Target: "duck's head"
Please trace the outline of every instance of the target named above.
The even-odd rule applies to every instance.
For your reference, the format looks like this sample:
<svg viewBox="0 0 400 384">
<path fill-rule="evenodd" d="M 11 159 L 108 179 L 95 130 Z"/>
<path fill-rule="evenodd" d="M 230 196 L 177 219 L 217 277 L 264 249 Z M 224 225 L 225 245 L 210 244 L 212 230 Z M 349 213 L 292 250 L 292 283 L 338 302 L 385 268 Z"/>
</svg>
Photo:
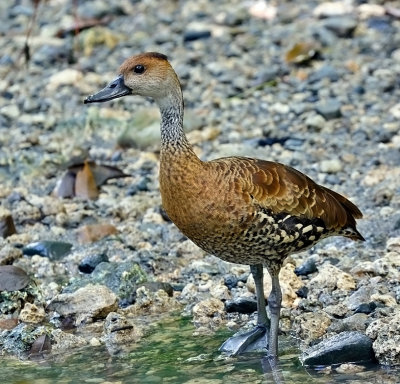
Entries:
<svg viewBox="0 0 400 384">
<path fill-rule="evenodd" d="M 103 102 L 129 95 L 137 95 L 154 98 L 159 103 L 178 88 L 180 90 L 179 81 L 173 69 L 169 63 L 166 56 L 162 54 L 154 52 L 150 52 L 131 57 L 124 61 L 119 70 L 119 75 L 104 88 L 98 92 L 87 97 L 83 103 Z"/>
</svg>

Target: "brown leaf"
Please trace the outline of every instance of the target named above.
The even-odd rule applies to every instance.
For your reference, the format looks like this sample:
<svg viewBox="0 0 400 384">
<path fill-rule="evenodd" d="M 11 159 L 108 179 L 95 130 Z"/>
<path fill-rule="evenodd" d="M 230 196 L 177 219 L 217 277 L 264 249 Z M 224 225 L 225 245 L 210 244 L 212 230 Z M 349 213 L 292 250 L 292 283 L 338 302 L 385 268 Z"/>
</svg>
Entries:
<svg viewBox="0 0 400 384">
<path fill-rule="evenodd" d="M 109 16 L 107 16 L 100 19 L 93 18 L 89 19 L 84 19 L 76 20 L 73 25 L 72 25 L 68 27 L 59 29 L 56 34 L 56 37 L 63 38 L 67 36 L 68 35 L 75 35 L 82 31 L 83 30 L 94 27 L 95 26 L 101 25 L 105 25 L 112 20 Z"/>
<path fill-rule="evenodd" d="M 5 265 L 0 267 L 0 291 L 17 291 L 22 289 L 26 287 L 30 282 L 30 278 L 22 268 L 16 267 L 12 265 Z"/>
<path fill-rule="evenodd" d="M 318 50 L 314 44 L 310 43 L 296 43 L 292 48 L 287 51 L 285 55 L 285 59 L 287 63 L 298 64 L 303 64 L 313 59 L 317 54 Z"/>
<path fill-rule="evenodd" d="M 10 319 L 0 319 L 0 329 L 6 330 L 10 330 L 14 328 L 18 323 L 18 319 L 14 318 Z"/>
<path fill-rule="evenodd" d="M 97 185 L 89 164 L 86 160 L 82 170 L 77 173 L 75 183 L 75 196 L 79 197 L 93 200 L 98 197 L 98 190 Z"/>
<path fill-rule="evenodd" d="M 94 162 L 90 161 L 84 161 L 86 162 L 72 165 L 68 168 L 70 172 L 77 174 L 83 167 L 85 163 L 90 164 L 90 168 L 96 181 L 98 187 L 104 184 L 108 180 L 112 178 L 118 178 L 125 177 L 129 176 L 116 167 L 106 165 L 98 164 Z"/>
<path fill-rule="evenodd" d="M 36 339 L 32 345 L 29 352 L 29 357 L 32 358 L 38 358 L 43 357 L 44 354 L 49 353 L 51 352 L 51 348 L 52 348 L 50 339 L 48 335 L 44 334 L 43 334 Z"/>
<path fill-rule="evenodd" d="M 2 210 L 0 206 L 0 237 L 6 238 L 7 237 L 11 235 L 16 233 L 16 231 L 13 219 L 10 212 L 7 210 L 3 209 Z"/>
<path fill-rule="evenodd" d="M 103 238 L 107 236 L 115 234 L 118 232 L 115 226 L 108 224 L 96 224 L 92 225 L 87 225 L 83 226 L 78 229 L 78 238 L 81 243 L 89 243 L 94 242 Z"/>
</svg>

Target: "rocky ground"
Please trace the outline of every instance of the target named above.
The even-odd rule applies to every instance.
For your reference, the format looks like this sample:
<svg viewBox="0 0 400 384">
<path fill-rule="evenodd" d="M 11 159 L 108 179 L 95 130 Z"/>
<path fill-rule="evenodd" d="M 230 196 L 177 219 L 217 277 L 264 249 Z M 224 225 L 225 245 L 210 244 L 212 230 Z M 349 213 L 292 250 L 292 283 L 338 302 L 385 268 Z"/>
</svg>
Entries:
<svg viewBox="0 0 400 384">
<path fill-rule="evenodd" d="M 85 106 L 82 99 L 103 87 L 114 76 L 124 58 L 143 51 L 158 51 L 168 55 L 183 84 L 186 112 L 185 128 L 201 159 L 238 154 L 284 162 L 306 173 L 318 182 L 349 197 L 365 214 L 358 226 L 367 242 L 357 244 L 341 238 L 330 238 L 309 251 L 289 257 L 281 275 L 284 296 L 281 325 L 282 333 L 298 338 L 304 363 L 326 364 L 354 361 L 354 357 L 337 353 L 335 361 L 326 360 L 333 350 L 354 343 L 367 352 L 365 360 L 376 358 L 381 364 L 400 365 L 400 131 L 400 8 L 398 2 L 374 1 L 303 2 L 223 1 L 149 1 L 87 1 L 57 0 L 39 4 L 35 21 L 33 1 L 1 2 L 0 47 L 0 279 L 0 354 L 11 354 L 23 358 L 30 354 L 55 353 L 83 345 L 106 345 L 113 354 L 145 337 L 153 321 L 173 311 L 193 316 L 197 336 L 222 328 L 236 330 L 255 319 L 254 285 L 247 266 L 228 264 L 206 254 L 185 238 L 162 213 L 158 184 L 159 114 L 148 100 L 125 98 L 105 105 Z M 30 22 L 29 61 L 25 41 Z M 264 287 L 268 296 L 269 281 Z"/>
</svg>

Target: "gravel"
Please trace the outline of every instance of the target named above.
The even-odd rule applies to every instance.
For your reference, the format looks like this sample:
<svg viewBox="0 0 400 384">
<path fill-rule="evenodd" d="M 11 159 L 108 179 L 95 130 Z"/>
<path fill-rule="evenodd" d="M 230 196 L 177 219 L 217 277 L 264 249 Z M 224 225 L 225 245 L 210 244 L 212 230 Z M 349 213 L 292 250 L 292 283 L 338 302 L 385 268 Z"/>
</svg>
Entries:
<svg viewBox="0 0 400 384">
<path fill-rule="evenodd" d="M 233 154 L 258 157 L 291 165 L 323 184 L 349 197 L 365 214 L 358 227 L 367 241 L 361 244 L 341 238 L 330 238 L 306 252 L 289 257 L 283 283 L 288 288 L 281 324 L 282 333 L 301 339 L 300 350 L 347 329 L 372 337 L 375 356 L 381 364 L 400 364 L 398 348 L 387 343 L 400 335 L 400 327 L 395 314 L 400 310 L 400 138 L 398 133 L 400 86 L 400 20 L 375 3 L 374 8 L 339 2 L 325 4 L 282 2 L 275 8 L 259 7 L 250 11 L 248 1 L 168 2 L 161 8 L 157 2 L 123 0 L 111 7 L 106 0 L 83 2 L 76 11 L 71 1 L 63 0 L 41 6 L 29 41 L 31 60 L 26 66 L 23 53 L 26 29 L 33 14 L 32 1 L 22 0 L 16 6 L 1 2 L 0 119 L 0 195 L 2 212 L 10 213 L 15 230 L 4 231 L 0 243 L 1 263 L 14 264 L 34 276 L 42 292 L 21 300 L 21 311 L 25 302 L 40 301 L 40 294 L 50 303 L 60 294 L 68 302 L 73 290 L 81 289 L 79 268 L 89 259 L 96 269 L 105 264 L 121 272 L 121 282 L 125 273 L 115 265 L 124 264 L 141 271 L 149 282 L 165 282 L 176 288 L 171 298 L 163 291 L 152 292 L 136 286 L 124 297 L 114 291 L 109 311 L 133 308 L 141 315 L 179 310 L 193 317 L 199 335 L 228 327 L 237 328 L 256 321 L 255 313 L 226 312 L 226 300 L 239 305 L 241 312 L 249 312 L 255 296 L 247 279 L 248 267 L 229 264 L 208 255 L 191 243 L 162 215 L 158 183 L 158 148 L 157 127 L 135 114 L 152 106 L 147 99 L 124 98 L 103 106 L 84 106 L 82 100 L 112 79 L 124 57 L 147 50 L 167 53 L 183 84 L 189 136 L 201 158 L 206 160 Z M 69 165 L 79 159 L 120 168 L 128 177 L 113 179 L 101 186 L 96 201 L 77 197 L 60 199 L 51 193 Z M 44 334 L 38 327 L 20 325 L 1 334 L 0 350 L 21 357 L 35 338 L 21 337 L 27 333 Z M 118 234 L 85 245 L 78 241 L 79 227 L 101 223 L 115 225 Z M 20 250 L 53 242 L 72 244 L 71 252 L 49 259 L 45 252 L 26 257 Z M 297 44 L 307 48 L 305 60 L 287 62 L 284 57 Z M 102 22 L 88 26 L 75 36 L 74 15 L 84 18 L 98 18 Z M 94 331 L 74 341 L 68 336 L 68 346 L 88 344 L 93 337 L 101 341 L 101 333 Z M 66 337 L 55 321 L 52 339 L 57 345 Z M 293 271 L 311 259 L 315 263 L 297 277 Z M 342 303 L 348 308 L 338 316 L 331 309 Z M 99 254 L 107 257 L 97 265 Z M 13 336 L 20 344 L 10 345 Z M 379 324 L 387 324 L 381 334 Z M 138 119 L 142 122 L 135 136 Z"/>
</svg>

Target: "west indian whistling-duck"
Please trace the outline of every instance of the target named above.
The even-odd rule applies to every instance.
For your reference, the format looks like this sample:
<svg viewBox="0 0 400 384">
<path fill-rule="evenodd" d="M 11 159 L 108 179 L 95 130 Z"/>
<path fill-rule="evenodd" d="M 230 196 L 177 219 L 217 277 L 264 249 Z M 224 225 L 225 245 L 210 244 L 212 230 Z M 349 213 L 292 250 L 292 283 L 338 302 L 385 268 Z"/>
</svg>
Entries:
<svg viewBox="0 0 400 384">
<path fill-rule="evenodd" d="M 323 238 L 339 235 L 355 240 L 364 240 L 356 228 L 356 219 L 362 218 L 362 213 L 354 204 L 339 194 L 318 184 L 297 170 L 279 163 L 244 157 L 229 157 L 208 161 L 200 161 L 186 137 L 183 128 L 183 97 L 179 79 L 164 54 L 150 52 L 131 57 L 121 65 L 118 77 L 97 93 L 86 98 L 85 103 L 102 102 L 129 95 L 138 95 L 153 98 L 160 108 L 161 118 L 160 187 L 163 206 L 169 217 L 184 234 L 202 249 L 228 262 L 248 264 L 254 277 L 256 290 L 258 311 L 258 325 L 254 330 L 229 338 L 220 349 L 236 354 L 243 352 L 252 343 L 263 338 L 268 346 L 268 358 L 276 360 L 278 352 L 278 330 L 282 296 L 278 274 L 287 255 L 307 249 Z M 268 299 L 270 319 L 267 315 L 263 286 L 263 265 L 267 268 L 272 280 L 272 289 Z"/>
</svg>

